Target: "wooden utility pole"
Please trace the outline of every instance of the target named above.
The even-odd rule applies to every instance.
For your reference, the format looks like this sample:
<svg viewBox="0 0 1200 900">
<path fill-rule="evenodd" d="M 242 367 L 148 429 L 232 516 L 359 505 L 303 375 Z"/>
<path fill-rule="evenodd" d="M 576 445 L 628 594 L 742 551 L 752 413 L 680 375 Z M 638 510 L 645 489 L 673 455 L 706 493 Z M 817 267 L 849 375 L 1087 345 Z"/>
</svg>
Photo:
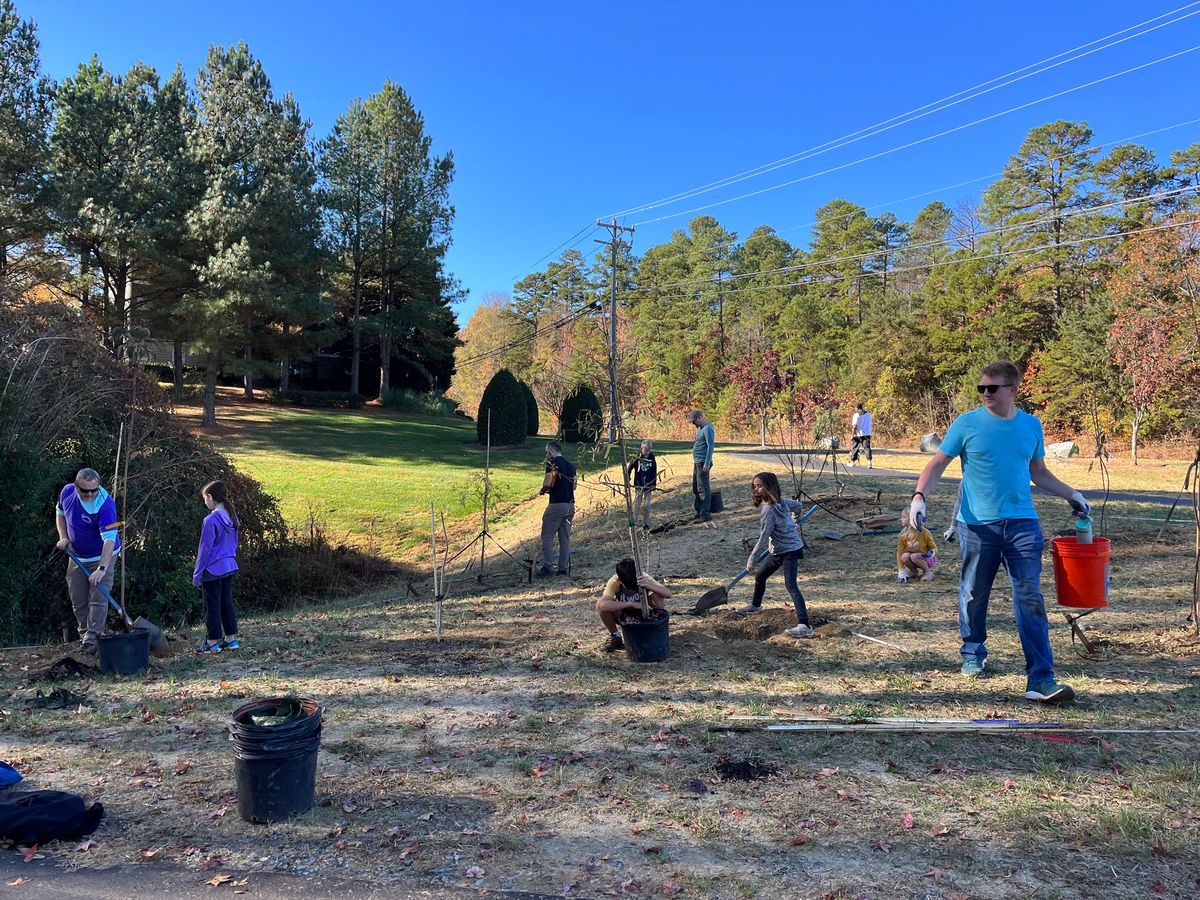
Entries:
<svg viewBox="0 0 1200 900">
<path fill-rule="evenodd" d="M 609 354 L 609 400 L 610 404 L 609 421 L 609 442 L 614 445 L 617 440 L 617 266 L 617 255 L 620 241 L 618 236 L 623 231 L 631 234 L 635 231 L 634 227 L 618 225 L 614 219 L 610 223 L 596 222 L 597 226 L 609 229 L 611 233 L 611 240 L 607 241 L 596 240 L 595 243 L 606 244 L 610 247 L 610 273 L 611 289 L 610 293 Z"/>
</svg>

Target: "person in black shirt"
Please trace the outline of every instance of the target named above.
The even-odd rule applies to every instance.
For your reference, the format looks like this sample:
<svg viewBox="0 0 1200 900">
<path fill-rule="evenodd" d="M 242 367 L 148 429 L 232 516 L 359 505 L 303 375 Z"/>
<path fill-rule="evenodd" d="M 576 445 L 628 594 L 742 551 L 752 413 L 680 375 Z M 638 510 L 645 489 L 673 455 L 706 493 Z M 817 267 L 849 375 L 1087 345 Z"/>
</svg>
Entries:
<svg viewBox="0 0 1200 900">
<path fill-rule="evenodd" d="M 639 455 L 633 462 L 634 471 L 635 503 L 634 507 L 635 519 L 640 515 L 644 529 L 650 529 L 650 509 L 652 494 L 657 484 L 657 464 L 651 440 L 642 440 Z"/>
<path fill-rule="evenodd" d="M 541 532 L 543 564 L 536 573 L 540 577 L 570 574 L 570 537 L 575 509 L 574 496 L 576 469 L 562 454 L 560 445 L 556 440 L 546 443 L 546 475 L 541 492 L 549 495 L 549 502 L 543 515 Z M 554 543 L 556 535 L 558 539 L 558 552 L 555 554 Z"/>
</svg>

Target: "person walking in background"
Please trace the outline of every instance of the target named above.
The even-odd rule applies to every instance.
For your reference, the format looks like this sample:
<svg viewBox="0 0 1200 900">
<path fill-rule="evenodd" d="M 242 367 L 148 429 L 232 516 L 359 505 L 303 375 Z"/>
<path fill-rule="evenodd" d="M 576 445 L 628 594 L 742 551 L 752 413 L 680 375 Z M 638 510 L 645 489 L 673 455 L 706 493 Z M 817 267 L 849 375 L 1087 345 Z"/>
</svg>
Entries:
<svg viewBox="0 0 1200 900">
<path fill-rule="evenodd" d="M 708 422 L 700 410 L 692 410 L 688 415 L 688 421 L 697 429 L 693 447 L 693 474 L 692 485 L 696 515 L 694 521 L 704 523 L 711 522 L 711 508 L 712 496 L 710 479 L 715 443 L 715 431 L 713 425 Z"/>
<path fill-rule="evenodd" d="M 1026 699 L 1060 704 L 1074 699 L 1073 689 L 1055 681 L 1045 602 L 1039 587 L 1044 539 L 1032 499 L 1030 483 L 1068 501 L 1076 516 L 1086 517 L 1091 509 L 1082 494 L 1050 473 L 1045 462 L 1045 443 L 1041 420 L 1016 408 L 1015 399 L 1022 375 L 1015 365 L 1007 361 L 992 363 L 981 370 L 977 388 L 984 405 L 956 418 L 940 446 L 919 477 L 909 511 L 914 524 L 926 516 L 926 494 L 934 489 L 952 458 L 962 458 L 962 496 L 957 518 L 962 565 L 959 604 L 962 674 L 973 678 L 985 674 L 987 608 L 993 582 L 1002 562 L 1007 569 L 1012 586 L 1015 621 L 1024 654 L 1027 677 Z"/>
<path fill-rule="evenodd" d="M 541 531 L 543 565 L 535 574 L 539 577 L 570 574 L 570 537 L 575 510 L 574 493 L 576 478 L 576 468 L 562 455 L 560 443 L 551 441 L 546 444 L 545 478 L 541 492 L 549 495 L 549 501 L 543 515 Z M 556 536 L 558 543 L 557 553 L 554 547 Z"/>
<path fill-rule="evenodd" d="M 98 637 L 105 630 L 108 608 L 107 600 L 99 588 L 111 590 L 115 572 L 112 559 L 120 548 L 119 525 L 115 501 L 100 485 L 100 476 L 93 468 L 84 468 L 79 470 L 73 482 L 64 486 L 60 492 L 56 509 L 57 549 L 71 553 L 84 565 L 82 569 L 72 558 L 67 561 L 66 582 L 81 641 L 81 651 L 94 654 L 98 648 Z"/>
<path fill-rule="evenodd" d="M 239 649 L 240 645 L 237 621 L 233 605 L 233 577 L 238 568 L 236 560 L 240 523 L 223 481 L 215 480 L 202 487 L 202 499 L 209 512 L 203 522 L 193 575 L 193 584 L 202 590 L 205 606 L 207 639 L 197 647 L 197 654 Z"/>
<path fill-rule="evenodd" d="M 640 517 L 643 529 L 650 529 L 650 506 L 653 492 L 657 485 L 657 464 L 651 440 L 642 440 L 638 457 L 634 460 L 635 518 Z"/>
<path fill-rule="evenodd" d="M 851 464 L 856 464 L 861 451 L 865 448 L 868 468 L 873 468 L 873 460 L 871 444 L 871 439 L 873 431 L 873 418 L 871 413 L 865 410 L 863 403 L 858 403 L 851 422 L 852 438 L 852 448 L 849 460 Z"/>
<path fill-rule="evenodd" d="M 746 569 L 756 577 L 752 602 L 737 611 L 742 614 L 761 613 L 767 579 L 779 569 L 783 568 L 785 586 L 793 601 L 798 625 L 786 631 L 790 636 L 801 638 L 813 637 L 814 633 L 810 626 L 805 601 L 797 583 L 798 561 L 803 558 L 804 543 L 793 516 L 802 512 L 800 501 L 782 497 L 779 482 L 774 473 L 764 471 L 753 477 L 751 488 L 753 505 L 760 510 L 760 535 L 747 560 Z M 769 556 L 759 563 L 758 558 L 762 550 L 769 550 Z"/>
</svg>

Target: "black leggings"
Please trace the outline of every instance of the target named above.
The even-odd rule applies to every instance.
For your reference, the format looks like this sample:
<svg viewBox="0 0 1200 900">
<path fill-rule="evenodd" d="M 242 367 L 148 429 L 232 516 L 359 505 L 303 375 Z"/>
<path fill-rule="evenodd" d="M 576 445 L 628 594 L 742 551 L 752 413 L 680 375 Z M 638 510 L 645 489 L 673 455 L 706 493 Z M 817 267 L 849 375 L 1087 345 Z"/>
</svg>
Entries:
<svg viewBox="0 0 1200 900">
<path fill-rule="evenodd" d="M 224 636 L 232 637 L 237 634 L 238 628 L 232 600 L 232 588 L 234 572 L 216 579 L 202 582 L 202 590 L 205 604 L 207 637 L 209 641 L 219 641 Z"/>
<path fill-rule="evenodd" d="M 765 591 L 766 582 L 770 576 L 783 567 L 785 586 L 793 600 L 798 624 L 808 624 L 808 616 L 804 598 L 797 584 L 798 561 L 803 557 L 803 550 L 799 549 L 782 554 L 771 554 L 759 564 L 755 574 L 755 585 L 752 602 L 755 607 L 761 606 Z"/>
</svg>

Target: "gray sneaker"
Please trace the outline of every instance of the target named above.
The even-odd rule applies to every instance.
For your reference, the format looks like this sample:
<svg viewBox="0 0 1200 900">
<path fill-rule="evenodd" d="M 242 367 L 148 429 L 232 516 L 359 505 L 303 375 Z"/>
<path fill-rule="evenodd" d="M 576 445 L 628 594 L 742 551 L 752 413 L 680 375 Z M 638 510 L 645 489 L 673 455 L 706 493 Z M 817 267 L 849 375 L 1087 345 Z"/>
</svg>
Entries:
<svg viewBox="0 0 1200 900">
<path fill-rule="evenodd" d="M 984 657 L 974 656 L 964 656 L 961 670 L 961 674 L 967 677 L 982 677 L 984 674 L 986 661 Z"/>
<path fill-rule="evenodd" d="M 753 614 L 762 612 L 762 606 L 757 606 L 752 603 L 748 603 L 735 611 L 739 614 Z"/>
<path fill-rule="evenodd" d="M 791 628 L 786 630 L 787 635 L 797 638 L 812 638 L 816 632 L 808 625 L 804 624 L 799 624 Z"/>
<path fill-rule="evenodd" d="M 1025 695 L 1027 699 L 1049 704 L 1063 704 L 1072 702 L 1075 697 L 1074 691 L 1070 686 L 1063 684 L 1058 684 L 1053 678 L 1045 681 L 1038 682 L 1028 681 Z"/>
</svg>

